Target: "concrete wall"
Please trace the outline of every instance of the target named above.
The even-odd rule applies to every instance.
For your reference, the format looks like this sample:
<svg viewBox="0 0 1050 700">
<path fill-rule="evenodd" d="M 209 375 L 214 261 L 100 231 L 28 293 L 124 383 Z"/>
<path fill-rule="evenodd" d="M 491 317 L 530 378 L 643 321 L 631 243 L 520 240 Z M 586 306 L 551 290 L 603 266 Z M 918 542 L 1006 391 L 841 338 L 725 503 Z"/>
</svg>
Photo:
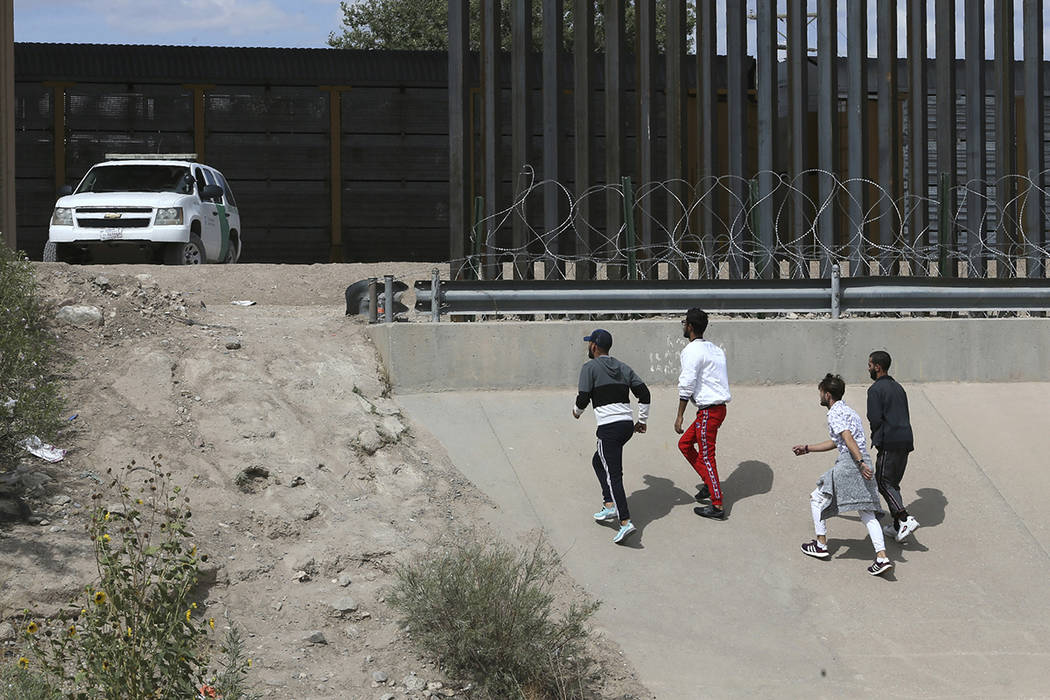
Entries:
<svg viewBox="0 0 1050 700">
<path fill-rule="evenodd" d="M 705 337 L 726 349 L 731 383 L 748 385 L 798 383 L 815 385 L 826 372 L 840 373 L 848 383 L 868 382 L 865 362 L 870 351 L 885 348 L 893 358 L 892 374 L 903 382 L 961 381 L 966 382 L 1050 381 L 1050 319 L 965 319 L 915 318 L 911 319 L 712 320 Z M 417 393 L 452 390 L 574 387 L 587 350 L 582 340 L 596 325 L 609 330 L 615 339 L 611 354 L 631 365 L 647 383 L 656 386 L 677 383 L 678 354 L 685 343 L 678 320 L 642 320 L 590 322 L 543 322 L 415 323 L 371 326 L 369 330 L 397 393 Z"/>
</svg>

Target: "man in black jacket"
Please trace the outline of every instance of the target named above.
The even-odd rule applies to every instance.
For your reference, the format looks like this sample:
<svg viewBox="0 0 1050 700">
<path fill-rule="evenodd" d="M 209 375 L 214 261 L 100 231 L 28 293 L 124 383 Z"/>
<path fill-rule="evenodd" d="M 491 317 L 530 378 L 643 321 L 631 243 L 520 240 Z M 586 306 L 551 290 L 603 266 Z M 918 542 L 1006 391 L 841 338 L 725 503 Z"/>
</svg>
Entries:
<svg viewBox="0 0 1050 700">
<path fill-rule="evenodd" d="M 885 500 L 893 519 L 893 525 L 885 528 L 888 534 L 892 534 L 899 543 L 919 527 L 919 522 L 909 514 L 903 504 L 900 492 L 900 485 L 907 466 L 908 455 L 914 448 L 907 396 L 905 390 L 887 373 L 891 363 L 891 356 L 886 351 L 878 350 L 869 354 L 868 365 L 869 374 L 873 382 L 867 393 L 867 415 L 870 425 L 871 442 L 877 449 L 875 476 L 879 492 Z"/>
</svg>

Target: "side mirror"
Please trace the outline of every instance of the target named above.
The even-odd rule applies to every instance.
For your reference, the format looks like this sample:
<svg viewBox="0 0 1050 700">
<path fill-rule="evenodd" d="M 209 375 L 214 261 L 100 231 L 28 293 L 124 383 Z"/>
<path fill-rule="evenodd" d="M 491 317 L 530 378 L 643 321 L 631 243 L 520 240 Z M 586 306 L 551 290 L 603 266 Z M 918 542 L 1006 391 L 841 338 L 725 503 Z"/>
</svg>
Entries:
<svg viewBox="0 0 1050 700">
<path fill-rule="evenodd" d="M 69 185 L 64 185 L 59 188 L 57 193 L 58 197 L 61 197 L 71 195 L 73 192 L 73 187 Z"/>
<path fill-rule="evenodd" d="M 210 185 L 205 185 L 201 192 L 201 199 L 209 201 L 221 200 L 223 196 L 223 188 L 217 185 L 212 184 Z"/>
</svg>

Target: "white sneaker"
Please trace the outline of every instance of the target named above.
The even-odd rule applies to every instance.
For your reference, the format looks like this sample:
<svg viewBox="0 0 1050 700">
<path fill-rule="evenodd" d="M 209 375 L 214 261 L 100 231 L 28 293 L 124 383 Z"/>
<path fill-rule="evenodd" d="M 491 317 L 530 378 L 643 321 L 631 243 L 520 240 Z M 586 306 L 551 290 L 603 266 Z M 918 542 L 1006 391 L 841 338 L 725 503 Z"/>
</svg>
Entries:
<svg viewBox="0 0 1050 700">
<path fill-rule="evenodd" d="M 620 543 L 629 535 L 633 533 L 636 529 L 632 522 L 628 521 L 627 523 L 621 526 L 617 534 L 613 539 L 613 543 Z"/>
<path fill-rule="evenodd" d="M 914 517 L 909 516 L 906 520 L 901 522 L 899 531 L 896 533 L 895 538 L 897 542 L 901 542 L 921 525 Z"/>
</svg>

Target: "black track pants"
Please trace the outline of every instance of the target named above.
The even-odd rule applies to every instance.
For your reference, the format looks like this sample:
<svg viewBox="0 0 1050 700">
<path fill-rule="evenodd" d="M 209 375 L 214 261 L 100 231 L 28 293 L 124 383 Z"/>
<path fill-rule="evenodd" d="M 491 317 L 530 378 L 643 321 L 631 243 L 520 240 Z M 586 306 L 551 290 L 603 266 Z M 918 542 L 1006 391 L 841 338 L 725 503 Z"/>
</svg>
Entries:
<svg viewBox="0 0 1050 700">
<path fill-rule="evenodd" d="M 592 465 L 601 486 L 604 503 L 614 502 L 621 521 L 630 519 L 626 495 L 623 486 L 623 467 L 622 463 L 623 447 L 634 434 L 634 425 L 632 421 L 616 421 L 618 422 L 597 426 L 597 449 L 592 459 Z"/>
</svg>

